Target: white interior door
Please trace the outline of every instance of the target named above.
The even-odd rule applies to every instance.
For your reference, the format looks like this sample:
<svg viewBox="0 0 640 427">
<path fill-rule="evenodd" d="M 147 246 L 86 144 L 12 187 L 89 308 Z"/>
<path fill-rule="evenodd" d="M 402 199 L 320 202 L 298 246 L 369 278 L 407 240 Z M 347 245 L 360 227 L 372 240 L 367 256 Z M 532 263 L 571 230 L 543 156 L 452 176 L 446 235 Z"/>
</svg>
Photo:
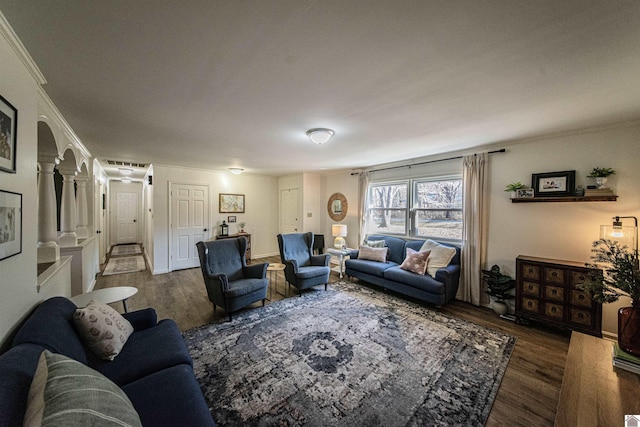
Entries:
<svg viewBox="0 0 640 427">
<path fill-rule="evenodd" d="M 209 234 L 208 220 L 209 216 L 208 186 L 202 185 L 180 184 L 171 184 L 171 241 L 170 270 L 175 270 L 198 267 L 199 261 L 195 244 L 206 239 Z"/>
<path fill-rule="evenodd" d="M 116 243 L 120 244 L 137 243 L 137 230 L 138 226 L 137 222 L 138 208 L 138 195 L 135 193 L 118 192 L 116 196 L 116 221 L 117 225 L 116 236 Z"/>
<path fill-rule="evenodd" d="M 280 209 L 281 215 L 281 220 L 280 233 L 285 234 L 299 232 L 298 203 L 298 188 L 292 188 L 281 190 L 281 195 L 280 199 L 281 203 Z"/>
</svg>

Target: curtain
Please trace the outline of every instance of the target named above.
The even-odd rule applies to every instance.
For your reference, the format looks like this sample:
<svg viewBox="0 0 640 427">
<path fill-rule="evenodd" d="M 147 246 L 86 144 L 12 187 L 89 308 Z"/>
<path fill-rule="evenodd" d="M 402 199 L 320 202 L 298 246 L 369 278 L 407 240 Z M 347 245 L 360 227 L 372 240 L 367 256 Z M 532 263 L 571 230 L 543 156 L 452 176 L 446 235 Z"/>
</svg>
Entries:
<svg viewBox="0 0 640 427">
<path fill-rule="evenodd" d="M 360 213 L 359 218 L 359 225 L 358 248 L 364 240 L 366 232 L 365 228 L 366 224 L 366 220 L 367 208 L 366 204 L 369 181 L 369 171 L 362 171 L 359 176 L 359 201 L 358 199 Z"/>
<path fill-rule="evenodd" d="M 456 298 L 477 305 L 489 303 L 488 295 L 483 292 L 482 286 L 481 271 L 486 262 L 488 227 L 488 200 L 487 169 L 488 157 L 487 153 L 483 153 L 463 157 L 463 232 L 461 254 L 461 271 L 460 284 Z"/>
</svg>

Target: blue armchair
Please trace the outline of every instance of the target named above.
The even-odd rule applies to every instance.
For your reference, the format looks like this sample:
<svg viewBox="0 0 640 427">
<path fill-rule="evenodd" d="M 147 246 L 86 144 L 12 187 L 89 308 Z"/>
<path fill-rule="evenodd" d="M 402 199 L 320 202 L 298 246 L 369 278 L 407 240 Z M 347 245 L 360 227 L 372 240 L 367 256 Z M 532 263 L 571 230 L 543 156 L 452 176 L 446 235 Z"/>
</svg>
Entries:
<svg viewBox="0 0 640 427">
<path fill-rule="evenodd" d="M 314 236 L 312 232 L 305 233 L 279 234 L 277 236 L 280 251 L 281 261 L 285 266 L 285 277 L 288 283 L 294 286 L 299 290 L 300 296 L 302 296 L 301 291 L 324 283 L 326 291 L 329 279 L 330 271 L 329 262 L 330 258 L 330 254 L 318 255 L 313 255 L 313 250 Z"/>
<path fill-rule="evenodd" d="M 196 243 L 197 247 L 203 276 L 209 299 L 214 305 L 214 311 L 218 305 L 229 313 L 229 321 L 232 321 L 232 313 L 257 301 L 261 300 L 264 307 L 269 282 L 266 277 L 268 263 L 264 263 L 247 266 L 245 256 L 247 241 L 245 237 L 218 240 Z"/>
</svg>

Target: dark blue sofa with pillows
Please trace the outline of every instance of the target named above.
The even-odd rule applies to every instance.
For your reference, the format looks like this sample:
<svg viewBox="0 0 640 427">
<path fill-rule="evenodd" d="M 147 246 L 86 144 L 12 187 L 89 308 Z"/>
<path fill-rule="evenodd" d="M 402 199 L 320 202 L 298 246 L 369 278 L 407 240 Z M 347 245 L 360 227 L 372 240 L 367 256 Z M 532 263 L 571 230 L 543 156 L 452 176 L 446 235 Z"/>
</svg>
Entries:
<svg viewBox="0 0 640 427">
<path fill-rule="evenodd" d="M 354 277 L 369 283 L 439 306 L 443 305 L 455 298 L 458 288 L 460 273 L 460 247 L 449 243 L 429 242 L 455 249 L 455 253 L 447 266 L 433 271 L 434 275 L 426 274 L 420 274 L 401 268 L 408 248 L 418 251 L 424 246 L 426 240 L 410 240 L 392 236 L 376 235 L 369 235 L 366 240 L 370 242 L 384 241 L 384 245 L 387 249 L 386 261 L 367 259 L 363 259 L 358 250 L 352 251 L 349 258 L 345 262 L 345 273 L 349 278 Z"/>
<path fill-rule="evenodd" d="M 40 304 L 15 335 L 10 349 L 0 356 L 0 426 L 21 426 L 27 407 L 29 389 L 41 354 L 45 350 L 68 357 L 76 368 L 83 368 L 76 361 L 98 372 L 119 387 L 128 397 L 139 417 L 142 425 L 157 426 L 216 426 L 192 369 L 192 360 L 180 331 L 174 321 L 167 319 L 158 322 L 156 312 L 150 308 L 121 315 L 133 326 L 133 331 L 113 361 L 100 359 L 87 347 L 76 330 L 73 317 L 77 307 L 68 299 L 63 297 L 53 297 Z"/>
</svg>

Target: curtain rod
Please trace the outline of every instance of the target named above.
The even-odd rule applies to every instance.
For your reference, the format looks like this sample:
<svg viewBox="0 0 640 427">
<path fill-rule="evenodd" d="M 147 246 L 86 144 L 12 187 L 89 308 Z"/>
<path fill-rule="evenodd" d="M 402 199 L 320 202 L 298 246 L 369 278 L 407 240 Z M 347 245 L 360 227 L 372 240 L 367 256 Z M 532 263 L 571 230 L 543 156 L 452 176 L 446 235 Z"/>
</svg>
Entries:
<svg viewBox="0 0 640 427">
<path fill-rule="evenodd" d="M 409 168 L 415 166 L 451 160 L 461 159 L 465 156 L 457 156 L 453 157 L 435 160 L 421 162 L 413 164 L 407 165 L 394 166 L 390 167 L 377 169 L 373 169 L 367 172 L 375 172 L 395 169 L 407 167 Z M 503 147 L 502 149 L 487 152 L 488 154 L 501 153 L 507 152 Z M 349 175 L 358 175 L 362 172 L 353 172 Z"/>
</svg>

